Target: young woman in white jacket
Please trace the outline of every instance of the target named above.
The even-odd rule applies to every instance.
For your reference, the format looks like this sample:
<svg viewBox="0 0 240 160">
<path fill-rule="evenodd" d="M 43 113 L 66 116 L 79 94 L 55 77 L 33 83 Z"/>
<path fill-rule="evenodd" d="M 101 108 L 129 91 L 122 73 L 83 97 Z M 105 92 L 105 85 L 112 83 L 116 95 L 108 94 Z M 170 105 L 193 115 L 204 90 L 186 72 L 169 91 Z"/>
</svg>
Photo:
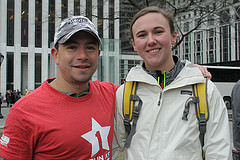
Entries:
<svg viewBox="0 0 240 160">
<path fill-rule="evenodd" d="M 154 7 L 147 7 L 138 12 L 133 19 L 130 27 L 132 35 L 132 43 L 135 51 L 142 57 L 144 61 L 143 65 L 139 65 L 131 69 L 126 78 L 126 81 L 138 81 L 137 94 L 143 103 L 137 123 L 136 128 L 136 132 L 133 136 L 129 148 L 123 148 L 128 134 L 125 130 L 122 105 L 124 84 L 117 90 L 116 101 L 115 124 L 115 137 L 113 145 L 113 159 L 121 152 L 125 150 L 124 156 L 126 160 L 199 160 L 203 159 L 202 154 L 202 150 L 204 151 L 206 160 L 229 160 L 231 154 L 229 128 L 227 110 L 219 92 L 213 83 L 209 79 L 207 83 L 207 98 L 209 110 L 209 118 L 207 122 L 204 140 L 204 145 L 202 148 L 199 138 L 199 127 L 194 104 L 190 104 L 189 112 L 187 116 L 188 120 L 182 120 L 183 113 L 187 99 L 192 96 L 192 85 L 196 83 L 200 83 L 204 82 L 204 78 L 199 69 L 188 61 L 182 62 L 176 57 L 172 55 L 172 51 L 171 47 L 176 43 L 177 37 L 174 23 L 175 23 L 173 16 L 164 10 Z"/>
</svg>

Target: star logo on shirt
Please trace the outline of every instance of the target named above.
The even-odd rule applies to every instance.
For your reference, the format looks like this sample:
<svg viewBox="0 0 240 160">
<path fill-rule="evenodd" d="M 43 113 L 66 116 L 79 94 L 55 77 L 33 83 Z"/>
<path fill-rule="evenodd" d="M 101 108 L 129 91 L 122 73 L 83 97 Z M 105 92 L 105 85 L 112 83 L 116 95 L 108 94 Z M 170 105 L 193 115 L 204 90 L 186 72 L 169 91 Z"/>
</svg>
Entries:
<svg viewBox="0 0 240 160">
<path fill-rule="evenodd" d="M 108 135 L 110 131 L 110 126 L 102 127 L 93 117 L 92 119 L 92 130 L 88 132 L 81 136 L 82 137 L 90 143 L 91 143 L 92 147 L 92 152 L 91 157 L 95 155 L 99 150 L 100 146 L 99 138 L 95 135 L 99 132 L 101 140 L 102 148 L 108 150 L 109 150 L 108 139 Z"/>
</svg>

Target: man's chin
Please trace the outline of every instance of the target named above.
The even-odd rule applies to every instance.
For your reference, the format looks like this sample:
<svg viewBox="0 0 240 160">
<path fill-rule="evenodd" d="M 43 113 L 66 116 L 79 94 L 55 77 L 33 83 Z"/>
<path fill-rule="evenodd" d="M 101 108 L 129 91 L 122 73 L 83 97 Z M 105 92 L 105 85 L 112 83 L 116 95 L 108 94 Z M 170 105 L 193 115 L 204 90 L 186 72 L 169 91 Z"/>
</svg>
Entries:
<svg viewBox="0 0 240 160">
<path fill-rule="evenodd" d="M 90 79 L 91 81 L 92 76 L 88 77 L 84 77 L 76 79 L 75 80 L 76 83 L 87 83 Z"/>
</svg>

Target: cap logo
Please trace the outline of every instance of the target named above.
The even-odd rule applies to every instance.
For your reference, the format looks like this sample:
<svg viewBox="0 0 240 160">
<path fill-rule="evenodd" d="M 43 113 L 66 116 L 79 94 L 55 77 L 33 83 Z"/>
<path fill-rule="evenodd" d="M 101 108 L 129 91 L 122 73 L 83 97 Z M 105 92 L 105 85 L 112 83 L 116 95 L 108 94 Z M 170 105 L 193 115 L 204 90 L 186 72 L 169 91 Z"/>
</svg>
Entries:
<svg viewBox="0 0 240 160">
<path fill-rule="evenodd" d="M 87 31 L 94 36 L 97 40 L 99 44 L 101 44 L 101 40 L 96 29 L 94 25 L 88 18 L 80 16 L 74 16 L 69 18 L 68 18 L 62 21 L 62 22 L 59 27 L 58 27 L 54 37 L 54 47 L 58 42 L 60 43 L 64 43 L 74 34 L 79 31 L 84 30 L 82 31 Z"/>
</svg>

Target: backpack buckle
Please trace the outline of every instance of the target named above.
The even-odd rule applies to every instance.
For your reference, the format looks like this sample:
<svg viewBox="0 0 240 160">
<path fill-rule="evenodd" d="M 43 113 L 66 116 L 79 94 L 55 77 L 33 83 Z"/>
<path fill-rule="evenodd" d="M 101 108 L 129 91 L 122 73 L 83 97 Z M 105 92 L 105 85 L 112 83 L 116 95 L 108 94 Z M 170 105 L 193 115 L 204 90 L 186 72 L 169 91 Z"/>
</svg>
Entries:
<svg viewBox="0 0 240 160">
<path fill-rule="evenodd" d="M 124 118 L 124 124 L 126 132 L 129 134 L 131 130 L 131 127 L 129 118 Z"/>
</svg>

